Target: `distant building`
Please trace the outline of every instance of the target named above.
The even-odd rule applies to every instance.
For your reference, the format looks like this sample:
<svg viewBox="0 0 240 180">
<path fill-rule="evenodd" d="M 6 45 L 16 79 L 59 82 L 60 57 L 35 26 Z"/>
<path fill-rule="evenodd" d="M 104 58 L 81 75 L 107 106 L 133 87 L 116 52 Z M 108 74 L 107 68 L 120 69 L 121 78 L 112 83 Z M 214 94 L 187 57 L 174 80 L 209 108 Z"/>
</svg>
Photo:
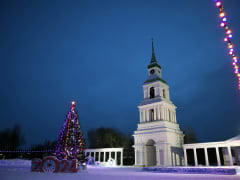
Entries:
<svg viewBox="0 0 240 180">
<path fill-rule="evenodd" d="M 184 134 L 180 129 L 176 119 L 176 106 L 171 102 L 169 92 L 169 87 L 166 81 L 162 79 L 162 67 L 158 64 L 155 56 L 153 42 L 152 43 L 152 56 L 150 64 L 148 66 L 148 79 L 144 82 L 143 87 L 144 98 L 138 107 L 140 114 L 140 122 L 138 125 L 137 129 L 134 133 L 135 163 L 135 165 L 140 166 L 170 166 L 183 165 L 183 151 L 182 147 Z"/>
</svg>

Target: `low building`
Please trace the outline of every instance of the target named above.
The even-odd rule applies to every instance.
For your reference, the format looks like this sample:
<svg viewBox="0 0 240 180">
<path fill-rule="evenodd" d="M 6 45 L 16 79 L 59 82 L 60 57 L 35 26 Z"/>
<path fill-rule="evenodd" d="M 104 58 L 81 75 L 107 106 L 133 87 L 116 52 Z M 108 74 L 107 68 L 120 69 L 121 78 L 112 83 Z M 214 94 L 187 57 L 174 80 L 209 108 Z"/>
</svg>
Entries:
<svg viewBox="0 0 240 180">
<path fill-rule="evenodd" d="M 201 165 L 206 166 L 214 165 L 219 166 L 227 166 L 240 165 L 240 135 L 237 136 L 228 140 L 216 142 L 199 143 L 189 144 L 185 144 L 183 145 L 184 151 L 184 156 L 185 166 L 191 165 L 193 166 L 197 166 Z"/>
</svg>

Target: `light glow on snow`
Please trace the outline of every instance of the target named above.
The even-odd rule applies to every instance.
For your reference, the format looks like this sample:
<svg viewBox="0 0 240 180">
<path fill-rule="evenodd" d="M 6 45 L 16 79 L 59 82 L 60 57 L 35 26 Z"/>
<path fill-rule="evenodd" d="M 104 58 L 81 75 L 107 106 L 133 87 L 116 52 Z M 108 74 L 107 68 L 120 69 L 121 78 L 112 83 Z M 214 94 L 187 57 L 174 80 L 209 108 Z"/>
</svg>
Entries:
<svg viewBox="0 0 240 180">
<path fill-rule="evenodd" d="M 240 180 L 240 175 L 221 175 L 199 174 L 184 174 L 166 173 L 162 173 L 146 172 L 142 171 L 142 168 L 136 167 L 110 167 L 92 166 L 88 166 L 87 171 L 80 171 L 74 174 L 70 173 L 48 173 L 30 172 L 31 165 L 31 161 L 25 160 L 0 160 L 0 179 L 3 180 L 63 180 L 147 180 L 206 180 Z M 240 173 L 240 168 L 238 170 Z"/>
</svg>

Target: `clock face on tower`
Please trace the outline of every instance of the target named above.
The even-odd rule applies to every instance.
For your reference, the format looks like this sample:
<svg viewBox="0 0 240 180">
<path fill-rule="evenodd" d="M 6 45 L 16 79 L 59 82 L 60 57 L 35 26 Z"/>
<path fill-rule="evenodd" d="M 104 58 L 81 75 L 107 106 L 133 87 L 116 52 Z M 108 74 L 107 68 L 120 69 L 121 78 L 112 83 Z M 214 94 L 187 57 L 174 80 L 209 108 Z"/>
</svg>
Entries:
<svg viewBox="0 0 240 180">
<path fill-rule="evenodd" d="M 153 68 L 150 72 L 150 74 L 154 74 L 155 70 Z"/>
</svg>

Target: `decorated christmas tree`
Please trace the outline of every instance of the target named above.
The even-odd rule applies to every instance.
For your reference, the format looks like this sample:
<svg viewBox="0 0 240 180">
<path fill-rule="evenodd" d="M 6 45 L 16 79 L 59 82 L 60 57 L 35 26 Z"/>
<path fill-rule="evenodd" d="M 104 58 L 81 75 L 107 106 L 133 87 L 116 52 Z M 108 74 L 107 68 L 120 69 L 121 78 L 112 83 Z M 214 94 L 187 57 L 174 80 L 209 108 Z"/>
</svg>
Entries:
<svg viewBox="0 0 240 180">
<path fill-rule="evenodd" d="M 75 102 L 73 100 L 70 111 L 68 113 L 64 124 L 59 134 L 59 138 L 56 147 L 56 155 L 58 159 L 67 159 L 69 160 L 74 159 L 78 159 L 79 161 L 83 161 L 84 159 L 84 141 L 82 133 L 80 129 L 79 117 L 76 110 L 75 106 Z"/>
</svg>

